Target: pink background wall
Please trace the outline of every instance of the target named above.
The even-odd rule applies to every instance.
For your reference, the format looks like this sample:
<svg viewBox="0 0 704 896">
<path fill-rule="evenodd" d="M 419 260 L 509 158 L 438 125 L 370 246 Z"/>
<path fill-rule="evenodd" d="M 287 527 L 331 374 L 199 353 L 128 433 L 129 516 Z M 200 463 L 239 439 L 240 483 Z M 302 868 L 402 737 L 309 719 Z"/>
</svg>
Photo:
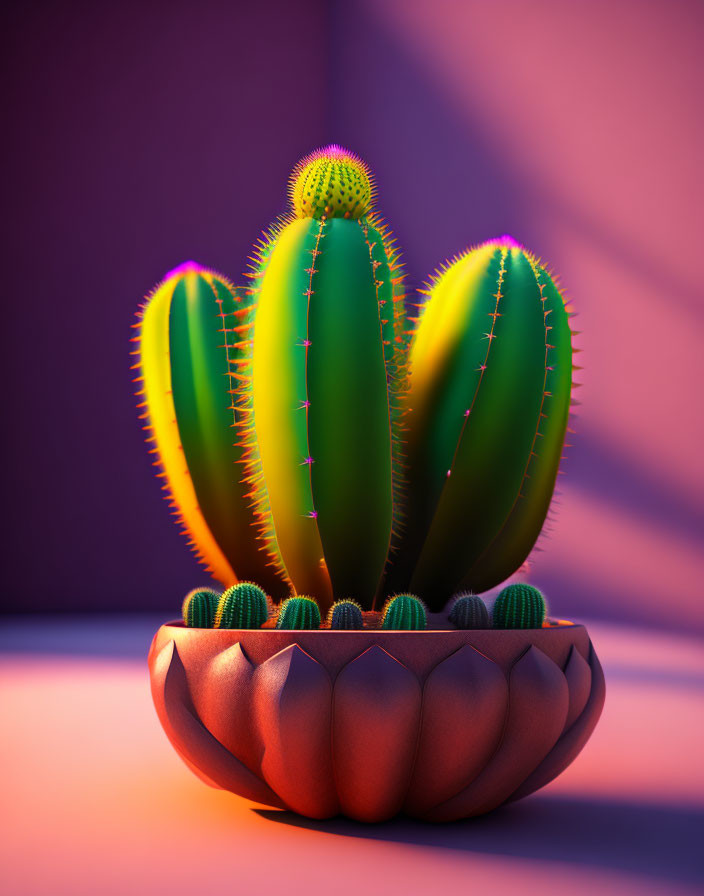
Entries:
<svg viewBox="0 0 704 896">
<path fill-rule="evenodd" d="M 578 313 L 581 411 L 560 483 L 561 507 L 551 536 L 533 558 L 531 579 L 544 588 L 555 612 L 632 619 L 704 631 L 702 548 L 704 483 L 702 405 L 703 304 L 701 279 L 702 189 L 701 43 L 704 6 L 683 2 L 453 2 L 449 0 L 348 0 L 335 4 L 331 134 L 364 153 L 379 175 L 380 205 L 403 245 L 411 278 L 420 282 L 444 257 L 485 238 L 508 231 L 554 266 Z"/>
</svg>

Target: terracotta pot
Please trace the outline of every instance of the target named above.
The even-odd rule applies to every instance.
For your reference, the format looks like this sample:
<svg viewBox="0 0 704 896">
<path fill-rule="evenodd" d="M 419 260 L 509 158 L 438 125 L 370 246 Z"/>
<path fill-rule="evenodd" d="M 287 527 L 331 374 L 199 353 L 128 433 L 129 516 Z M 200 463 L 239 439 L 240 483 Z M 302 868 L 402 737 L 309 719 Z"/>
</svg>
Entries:
<svg viewBox="0 0 704 896">
<path fill-rule="evenodd" d="M 379 822 L 400 813 L 431 821 L 449 821 L 488 812 L 503 803 L 525 796 L 550 782 L 575 758 L 593 731 L 604 703 L 604 676 L 584 626 L 567 624 L 535 630 L 335 631 L 224 630 L 186 629 L 180 622 L 161 626 L 148 655 L 153 697 L 163 727 L 179 755 L 207 783 L 264 804 L 320 819 L 340 814 L 363 821 Z"/>
</svg>

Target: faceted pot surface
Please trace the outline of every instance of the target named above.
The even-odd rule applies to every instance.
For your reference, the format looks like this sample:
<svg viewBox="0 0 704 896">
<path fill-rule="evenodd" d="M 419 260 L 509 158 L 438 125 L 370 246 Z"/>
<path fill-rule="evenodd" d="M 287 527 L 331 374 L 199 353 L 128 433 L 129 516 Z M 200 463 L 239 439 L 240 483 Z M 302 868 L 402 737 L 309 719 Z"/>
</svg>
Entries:
<svg viewBox="0 0 704 896">
<path fill-rule="evenodd" d="M 549 782 L 570 764 L 590 737 L 602 710 L 605 689 L 603 673 L 584 626 L 567 625 L 531 630 L 336 631 L 228 630 L 192 629 L 175 622 L 159 628 L 149 654 L 152 694 L 162 726 L 181 758 L 206 782 L 260 803 L 320 819 L 341 814 L 360 821 L 379 822 L 401 813 L 429 821 L 450 821 L 485 813 L 504 803 L 528 795 Z"/>
</svg>

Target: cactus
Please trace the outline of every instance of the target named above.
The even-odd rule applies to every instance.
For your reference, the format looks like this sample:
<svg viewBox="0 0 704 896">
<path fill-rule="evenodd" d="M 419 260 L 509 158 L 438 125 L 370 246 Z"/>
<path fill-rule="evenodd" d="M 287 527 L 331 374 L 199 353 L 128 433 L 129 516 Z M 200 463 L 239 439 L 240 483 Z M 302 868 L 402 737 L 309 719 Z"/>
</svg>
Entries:
<svg viewBox="0 0 704 896">
<path fill-rule="evenodd" d="M 493 623 L 495 628 L 538 628 L 542 626 L 546 610 L 544 598 L 539 590 L 532 586 L 523 583 L 509 585 L 501 591 L 496 599 L 493 609 Z"/>
<path fill-rule="evenodd" d="M 185 597 L 182 607 L 182 614 L 184 623 L 187 627 L 202 628 L 212 628 L 214 623 L 220 595 L 211 589 L 205 588 L 198 588 L 193 590 Z"/>
<path fill-rule="evenodd" d="M 449 615 L 449 621 L 459 629 L 485 629 L 490 627 L 490 623 L 488 611 L 483 601 L 478 595 L 470 594 L 461 594 L 456 597 Z"/>
<path fill-rule="evenodd" d="M 369 172 L 362 160 L 334 145 L 307 156 L 294 170 L 289 186 L 293 212 L 276 224 L 260 247 L 252 278 L 257 312 L 252 327 L 251 369 L 244 370 L 239 391 L 243 413 L 240 431 L 246 454 L 246 472 L 261 534 L 280 573 L 286 576 L 295 592 L 314 594 L 324 612 L 332 605 L 334 593 L 346 593 L 368 608 L 372 605 L 399 522 L 401 482 L 401 401 L 406 379 L 402 279 L 397 252 L 380 219 L 369 210 L 375 193 Z"/>
<path fill-rule="evenodd" d="M 315 600 L 306 596 L 294 596 L 285 600 L 280 607 L 276 625 L 277 629 L 315 629 L 319 628 L 321 621 L 319 608 Z"/>
<path fill-rule="evenodd" d="M 233 427 L 240 415 L 232 396 L 245 352 L 244 332 L 252 313 L 251 297 L 246 289 L 233 287 L 225 278 L 190 261 L 170 273 L 148 299 L 137 327 L 139 381 L 146 425 L 171 505 L 201 563 L 226 587 L 242 579 L 255 579 L 273 595 L 282 596 L 288 592 L 284 579 L 268 566 L 269 557 L 257 539 L 247 485 L 240 480 L 242 448 L 234 444 Z"/>
<path fill-rule="evenodd" d="M 269 613 L 269 607 L 266 593 L 257 585 L 250 582 L 240 582 L 226 590 L 220 599 L 215 616 L 214 628 L 233 629 L 253 629 L 260 628 L 267 620 Z"/>
<path fill-rule="evenodd" d="M 572 374 L 571 334 L 563 299 L 553 279 L 537 258 L 506 236 L 466 252 L 437 274 L 411 340 L 407 407 L 407 519 L 399 549 L 386 587 L 422 592 L 431 609 L 441 609 L 454 590 L 484 591 L 504 580 L 522 565 L 539 535 L 551 501 L 569 415 Z M 482 509 L 468 517 L 467 508 Z"/>
<path fill-rule="evenodd" d="M 416 596 L 408 594 L 400 594 L 389 599 L 383 608 L 381 624 L 382 629 L 403 630 L 421 630 L 426 628 L 426 611 L 423 603 Z"/>
<path fill-rule="evenodd" d="M 357 602 L 350 600 L 341 600 L 335 602 L 329 611 L 328 618 L 331 629 L 340 630 L 358 630 L 363 628 L 363 623 L 362 608 Z"/>
<path fill-rule="evenodd" d="M 326 613 L 336 593 L 348 595 L 366 609 L 374 609 L 382 593 L 421 593 L 431 610 L 441 610 L 454 592 L 482 592 L 504 581 L 522 565 L 535 544 L 550 507 L 569 417 L 572 371 L 572 335 L 562 294 L 541 261 L 508 236 L 490 241 L 453 259 L 434 276 L 412 333 L 406 324 L 400 256 L 385 225 L 373 209 L 375 189 L 369 169 L 358 157 L 334 144 L 310 154 L 296 166 L 289 181 L 290 212 L 274 224 L 255 248 L 249 288 L 236 288 L 223 277 L 190 261 L 170 273 L 149 298 L 138 326 L 138 366 L 146 425 L 168 497 L 201 562 L 227 587 L 251 578 L 279 601 L 289 594 L 312 594 Z"/>
</svg>

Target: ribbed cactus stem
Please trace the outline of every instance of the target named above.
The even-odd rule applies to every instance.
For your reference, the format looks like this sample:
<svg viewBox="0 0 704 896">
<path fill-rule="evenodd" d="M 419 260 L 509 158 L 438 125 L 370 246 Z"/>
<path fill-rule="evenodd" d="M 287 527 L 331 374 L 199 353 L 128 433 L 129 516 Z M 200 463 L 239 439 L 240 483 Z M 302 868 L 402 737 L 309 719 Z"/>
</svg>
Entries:
<svg viewBox="0 0 704 896">
<path fill-rule="evenodd" d="M 233 437 L 233 427 L 241 421 L 234 388 L 248 362 L 254 300 L 249 289 L 233 286 L 226 278 L 191 261 L 172 271 L 151 295 L 142 312 L 137 339 L 143 416 L 168 498 L 196 553 L 210 572 L 226 586 L 251 577 L 279 598 L 290 590 L 285 577 L 274 572 L 269 557 L 257 537 L 248 485 L 240 480 L 243 450 Z"/>
<path fill-rule="evenodd" d="M 563 301 L 555 283 L 537 258 L 508 236 L 484 244 L 451 261 L 434 279 L 412 340 L 405 424 L 408 436 L 408 501 L 406 526 L 386 587 L 417 591 L 438 611 L 456 589 L 484 591 L 506 579 L 522 565 L 539 535 L 551 501 L 569 414 L 572 374 L 571 334 Z"/>
<path fill-rule="evenodd" d="M 453 604 L 448 620 L 459 629 L 485 629 L 490 627 L 490 621 L 487 608 L 482 599 L 477 595 L 469 593 L 458 595 Z"/>
<path fill-rule="evenodd" d="M 277 629 L 295 630 L 316 629 L 320 628 L 321 618 L 319 608 L 315 600 L 307 596 L 297 596 L 289 598 L 283 602 L 280 608 L 277 620 Z"/>
<path fill-rule="evenodd" d="M 401 493 L 400 420 L 406 373 L 403 337 L 404 318 L 401 274 L 397 254 L 383 225 L 368 214 L 372 191 L 367 170 L 357 158 L 338 147 L 312 154 L 293 172 L 291 193 L 295 217 L 283 223 L 272 234 L 254 273 L 252 289 L 257 303 L 250 367 L 240 379 L 241 443 L 245 449 L 245 474 L 261 534 L 277 567 L 287 576 L 297 593 L 313 595 L 325 612 L 333 604 L 333 594 L 345 594 L 371 609 L 399 521 Z M 354 206 L 345 207 L 344 197 L 354 196 Z"/>
<path fill-rule="evenodd" d="M 329 611 L 328 616 L 329 625 L 331 629 L 340 630 L 358 630 L 363 628 L 363 623 L 362 608 L 357 602 L 349 600 L 340 600 L 335 602 Z"/>
<path fill-rule="evenodd" d="M 182 609 L 183 622 L 187 627 L 202 628 L 210 628 L 214 626 L 215 618 L 220 595 L 212 589 L 204 588 L 198 588 L 191 591 L 184 599 Z"/>
<path fill-rule="evenodd" d="M 261 627 L 267 620 L 269 613 L 269 605 L 266 593 L 256 584 L 249 582 L 241 582 L 225 591 L 219 601 L 216 613 L 214 627 L 226 629 L 256 629 Z"/>
<path fill-rule="evenodd" d="M 389 599 L 383 608 L 381 624 L 382 629 L 401 630 L 422 630 L 426 628 L 427 620 L 425 606 L 417 596 L 406 594 L 400 594 Z"/>
<path fill-rule="evenodd" d="M 493 623 L 495 628 L 540 628 L 544 620 L 546 611 L 544 598 L 539 590 L 529 584 L 517 583 L 508 586 L 502 590 L 496 599 L 493 609 Z"/>
</svg>

